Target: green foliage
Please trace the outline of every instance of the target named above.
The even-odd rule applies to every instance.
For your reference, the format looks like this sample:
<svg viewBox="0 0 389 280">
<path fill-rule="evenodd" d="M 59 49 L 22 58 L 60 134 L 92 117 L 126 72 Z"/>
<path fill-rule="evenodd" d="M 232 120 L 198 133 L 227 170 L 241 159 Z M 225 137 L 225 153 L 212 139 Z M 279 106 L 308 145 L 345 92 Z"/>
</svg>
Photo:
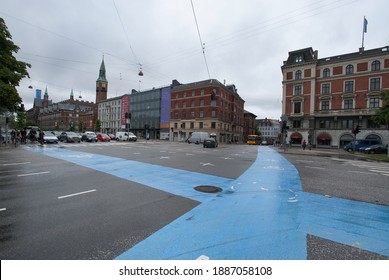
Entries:
<svg viewBox="0 0 389 280">
<path fill-rule="evenodd" d="M 83 125 L 84 124 L 80 121 L 79 120 L 78 127 L 78 132 L 82 132 L 84 130 Z"/>
<path fill-rule="evenodd" d="M 389 91 L 382 91 L 381 93 L 381 97 L 383 101 L 383 105 L 377 112 L 373 117 L 374 122 L 384 125 L 389 125 Z"/>
<path fill-rule="evenodd" d="M 32 66 L 27 63 L 19 61 L 13 56 L 13 53 L 18 53 L 19 47 L 12 42 L 12 37 L 8 30 L 4 20 L 0 17 L 0 102 L 1 106 L 12 112 L 16 111 L 17 108 L 22 101 L 22 100 L 17 91 L 16 88 L 19 84 L 20 80 L 25 77 L 30 77 L 26 69 Z"/>
<path fill-rule="evenodd" d="M 96 132 L 100 132 L 101 128 L 101 124 L 100 120 L 97 120 L 95 124 L 95 130 Z"/>
</svg>

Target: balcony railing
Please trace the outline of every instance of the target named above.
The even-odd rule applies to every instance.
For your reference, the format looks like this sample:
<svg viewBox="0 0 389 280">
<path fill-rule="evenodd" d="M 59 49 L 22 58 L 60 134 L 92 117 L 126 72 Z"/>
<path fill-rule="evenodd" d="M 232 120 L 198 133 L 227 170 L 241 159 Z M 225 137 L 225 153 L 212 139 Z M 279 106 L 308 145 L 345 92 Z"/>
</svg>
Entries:
<svg viewBox="0 0 389 280">
<path fill-rule="evenodd" d="M 315 116 L 349 116 L 370 115 L 374 115 L 379 108 L 368 108 L 364 109 L 349 109 L 329 110 L 315 110 L 314 113 Z"/>
</svg>

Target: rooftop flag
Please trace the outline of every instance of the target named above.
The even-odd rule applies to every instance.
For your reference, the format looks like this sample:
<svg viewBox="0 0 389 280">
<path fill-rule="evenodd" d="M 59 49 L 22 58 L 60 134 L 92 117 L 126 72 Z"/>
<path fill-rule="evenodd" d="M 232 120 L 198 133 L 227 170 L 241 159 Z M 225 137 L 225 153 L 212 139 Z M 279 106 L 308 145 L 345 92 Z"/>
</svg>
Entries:
<svg viewBox="0 0 389 280">
<path fill-rule="evenodd" d="M 367 28 L 368 22 L 366 18 L 364 17 L 363 32 L 366 33 L 367 33 Z"/>
</svg>

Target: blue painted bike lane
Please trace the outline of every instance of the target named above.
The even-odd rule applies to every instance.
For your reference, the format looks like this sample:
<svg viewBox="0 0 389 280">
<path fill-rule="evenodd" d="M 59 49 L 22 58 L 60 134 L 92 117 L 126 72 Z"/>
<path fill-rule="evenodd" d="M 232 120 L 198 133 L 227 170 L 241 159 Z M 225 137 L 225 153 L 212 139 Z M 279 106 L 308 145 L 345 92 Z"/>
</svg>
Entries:
<svg viewBox="0 0 389 280">
<path fill-rule="evenodd" d="M 299 175 L 295 167 L 274 150 L 266 147 L 259 147 L 256 162 L 243 174 L 235 180 L 165 167 L 99 155 L 59 149 L 33 150 L 55 157 L 148 186 L 200 201 L 201 204 L 120 255 L 116 259 L 150 259 L 154 260 L 183 259 L 195 259 L 204 254 L 212 259 L 307 259 L 307 234 L 313 235 L 383 255 L 389 257 L 389 207 L 337 198 L 330 198 L 320 195 L 302 192 Z M 217 194 L 205 194 L 194 191 L 193 187 L 203 184 L 220 186 L 225 190 Z M 109 160 L 110 165 L 104 164 Z"/>
</svg>

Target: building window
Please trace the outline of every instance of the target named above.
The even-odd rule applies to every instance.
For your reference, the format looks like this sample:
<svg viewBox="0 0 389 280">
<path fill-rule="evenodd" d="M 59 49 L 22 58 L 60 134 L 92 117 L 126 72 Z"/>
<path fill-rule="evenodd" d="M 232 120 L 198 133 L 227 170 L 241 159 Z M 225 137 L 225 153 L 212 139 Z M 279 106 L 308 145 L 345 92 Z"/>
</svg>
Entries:
<svg viewBox="0 0 389 280">
<path fill-rule="evenodd" d="M 345 99 L 344 102 L 344 109 L 353 109 L 353 99 Z"/>
<path fill-rule="evenodd" d="M 297 70 L 295 74 L 295 79 L 297 80 L 301 80 L 302 78 L 302 71 L 301 70 Z"/>
<path fill-rule="evenodd" d="M 211 122 L 211 128 L 214 129 L 216 128 L 216 122 Z"/>
<path fill-rule="evenodd" d="M 201 89 L 201 96 L 204 96 L 204 89 Z"/>
<path fill-rule="evenodd" d="M 330 69 L 329 68 L 325 68 L 323 71 L 323 77 L 326 78 L 330 77 Z"/>
<path fill-rule="evenodd" d="M 370 81 L 370 90 L 380 90 L 381 86 L 380 85 L 380 78 L 371 78 Z"/>
<path fill-rule="evenodd" d="M 379 108 L 380 102 L 380 98 L 370 98 L 369 103 L 369 108 Z"/>
<path fill-rule="evenodd" d="M 214 110 L 212 110 L 211 115 L 212 118 L 215 118 L 216 116 L 216 111 Z"/>
<path fill-rule="evenodd" d="M 295 85 L 294 88 L 294 95 L 296 95 L 300 96 L 302 93 L 302 85 Z"/>
<path fill-rule="evenodd" d="M 190 122 L 190 128 L 193 129 L 194 129 L 194 122 Z"/>
<path fill-rule="evenodd" d="M 204 99 L 201 99 L 200 102 L 200 106 L 204 106 L 205 104 Z"/>
<path fill-rule="evenodd" d="M 294 120 L 293 123 L 293 128 L 301 128 L 301 121 L 299 120 Z"/>
<path fill-rule="evenodd" d="M 203 118 L 204 116 L 204 111 L 200 111 L 200 118 Z"/>
<path fill-rule="evenodd" d="M 183 98 L 186 98 L 187 93 L 185 91 L 183 94 Z"/>
<path fill-rule="evenodd" d="M 331 124 L 330 120 L 321 120 L 319 124 L 319 127 L 322 129 L 330 129 L 330 124 Z"/>
<path fill-rule="evenodd" d="M 192 97 L 196 96 L 195 95 L 195 91 L 193 89 L 192 91 Z"/>
<path fill-rule="evenodd" d="M 380 69 L 380 61 L 376 60 L 374 62 L 373 60 L 371 67 L 371 71 L 379 71 Z"/>
<path fill-rule="evenodd" d="M 342 129 L 349 129 L 353 128 L 353 120 L 342 120 Z"/>
<path fill-rule="evenodd" d="M 324 111 L 328 111 L 329 109 L 329 100 L 323 100 L 322 103 L 321 110 Z"/>
<path fill-rule="evenodd" d="M 298 63 L 303 61 L 303 57 L 301 53 L 300 55 L 296 55 L 295 58 L 295 63 Z"/>
<path fill-rule="evenodd" d="M 192 108 L 195 107 L 195 101 L 193 99 L 191 102 L 191 106 Z"/>
<path fill-rule="evenodd" d="M 354 73 L 354 66 L 350 64 L 346 66 L 346 75 L 349 75 Z"/>
<path fill-rule="evenodd" d="M 186 102 L 183 102 L 183 108 L 186 108 Z"/>
<path fill-rule="evenodd" d="M 194 118 L 195 118 L 195 112 L 193 110 L 191 113 L 191 117 Z"/>
<path fill-rule="evenodd" d="M 301 102 L 295 102 L 294 105 L 294 114 L 298 114 L 301 113 Z"/>
<path fill-rule="evenodd" d="M 349 93 L 354 92 L 354 81 L 346 81 L 345 84 L 345 93 Z"/>
<path fill-rule="evenodd" d="M 323 85 L 322 83 L 321 93 L 324 94 L 330 94 L 330 84 L 328 83 L 324 83 Z"/>
</svg>

